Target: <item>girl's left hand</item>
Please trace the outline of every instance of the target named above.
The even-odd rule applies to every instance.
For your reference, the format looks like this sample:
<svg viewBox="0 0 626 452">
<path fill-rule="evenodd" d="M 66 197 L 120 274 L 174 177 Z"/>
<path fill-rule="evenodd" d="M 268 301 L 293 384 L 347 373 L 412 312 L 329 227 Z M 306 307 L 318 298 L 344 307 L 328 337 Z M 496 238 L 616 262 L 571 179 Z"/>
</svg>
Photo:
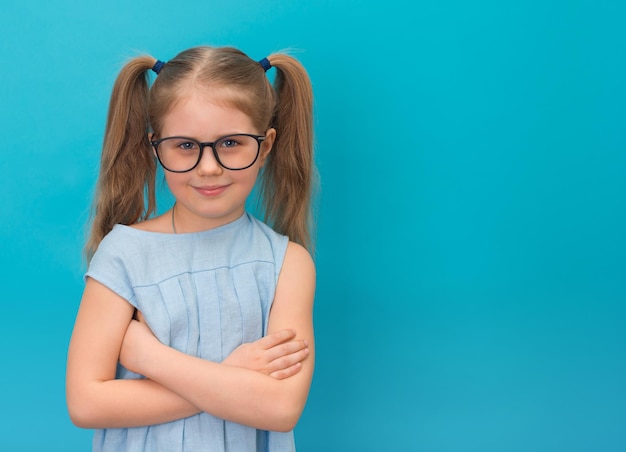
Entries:
<svg viewBox="0 0 626 452">
<path fill-rule="evenodd" d="M 250 343 L 245 343 L 236 348 L 222 363 L 259 372 L 279 380 L 288 378 L 298 373 L 302 367 L 302 362 L 309 356 L 308 341 L 295 340 L 296 332 L 291 329 L 285 329 L 268 335 Z"/>
</svg>

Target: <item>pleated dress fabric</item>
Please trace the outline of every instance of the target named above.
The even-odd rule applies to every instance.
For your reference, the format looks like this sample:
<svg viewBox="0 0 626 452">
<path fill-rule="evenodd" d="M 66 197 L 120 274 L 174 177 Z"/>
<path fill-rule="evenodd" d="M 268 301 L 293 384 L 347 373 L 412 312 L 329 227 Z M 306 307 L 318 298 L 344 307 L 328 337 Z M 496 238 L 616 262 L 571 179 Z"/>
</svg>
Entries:
<svg viewBox="0 0 626 452">
<path fill-rule="evenodd" d="M 148 232 L 117 224 L 100 244 L 85 275 L 102 283 L 142 312 L 148 325 L 161 342 L 185 353 L 215 362 L 221 362 L 240 344 L 257 340 L 266 333 L 268 317 L 287 246 L 289 240 L 247 213 L 233 222 L 215 229 L 196 233 L 174 234 Z M 146 451 L 190 452 L 203 451 L 219 452 L 238 451 L 276 452 L 295 450 L 293 432 L 286 433 L 263 431 L 221 419 L 205 412 L 191 417 L 163 424 L 134 428 L 95 430 L 92 449 L 97 452 Z M 117 379 L 144 378 L 118 365 Z"/>
</svg>

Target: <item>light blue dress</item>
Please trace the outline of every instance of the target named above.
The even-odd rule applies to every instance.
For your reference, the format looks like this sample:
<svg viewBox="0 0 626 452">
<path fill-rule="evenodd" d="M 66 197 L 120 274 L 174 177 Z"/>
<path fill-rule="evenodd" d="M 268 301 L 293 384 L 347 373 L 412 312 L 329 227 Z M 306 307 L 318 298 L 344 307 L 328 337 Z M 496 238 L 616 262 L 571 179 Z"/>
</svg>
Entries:
<svg viewBox="0 0 626 452">
<path fill-rule="evenodd" d="M 233 222 L 215 229 L 196 233 L 174 234 L 148 232 L 117 224 L 100 244 L 86 274 L 108 287 L 142 312 L 149 326 L 161 342 L 185 353 L 219 363 L 241 344 L 257 340 L 266 333 L 268 317 L 288 242 L 287 237 L 278 234 L 248 213 Z M 238 451 L 295 451 L 293 432 L 286 433 L 262 431 L 218 418 L 205 412 L 185 419 L 141 428 L 95 430 L 92 450 L 105 452 L 140 451 L 215 451 L 219 452 Z M 142 378 L 119 365 L 117 378 Z"/>
</svg>

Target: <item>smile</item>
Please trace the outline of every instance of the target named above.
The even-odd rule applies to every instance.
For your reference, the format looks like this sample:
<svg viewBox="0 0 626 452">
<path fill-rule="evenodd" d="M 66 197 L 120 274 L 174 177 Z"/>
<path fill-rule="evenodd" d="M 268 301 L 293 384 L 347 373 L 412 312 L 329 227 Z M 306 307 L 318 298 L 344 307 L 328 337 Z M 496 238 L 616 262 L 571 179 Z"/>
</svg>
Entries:
<svg viewBox="0 0 626 452">
<path fill-rule="evenodd" d="M 208 197 L 213 197 L 218 196 L 224 192 L 230 185 L 212 185 L 210 186 L 193 187 L 196 192 L 203 196 Z"/>
</svg>

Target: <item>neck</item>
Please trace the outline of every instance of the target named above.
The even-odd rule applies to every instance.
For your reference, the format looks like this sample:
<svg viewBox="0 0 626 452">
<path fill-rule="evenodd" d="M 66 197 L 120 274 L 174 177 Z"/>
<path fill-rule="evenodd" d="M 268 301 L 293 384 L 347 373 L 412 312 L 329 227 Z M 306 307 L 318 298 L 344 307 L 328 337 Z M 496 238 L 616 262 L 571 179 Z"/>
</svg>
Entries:
<svg viewBox="0 0 626 452">
<path fill-rule="evenodd" d="M 171 209 L 170 220 L 171 233 L 176 234 L 182 234 L 198 232 L 216 228 L 232 222 L 238 219 L 245 213 L 244 209 L 237 209 L 222 216 L 215 218 L 209 216 L 203 217 L 198 214 L 188 211 L 183 205 L 179 205 L 176 201 Z"/>
</svg>

